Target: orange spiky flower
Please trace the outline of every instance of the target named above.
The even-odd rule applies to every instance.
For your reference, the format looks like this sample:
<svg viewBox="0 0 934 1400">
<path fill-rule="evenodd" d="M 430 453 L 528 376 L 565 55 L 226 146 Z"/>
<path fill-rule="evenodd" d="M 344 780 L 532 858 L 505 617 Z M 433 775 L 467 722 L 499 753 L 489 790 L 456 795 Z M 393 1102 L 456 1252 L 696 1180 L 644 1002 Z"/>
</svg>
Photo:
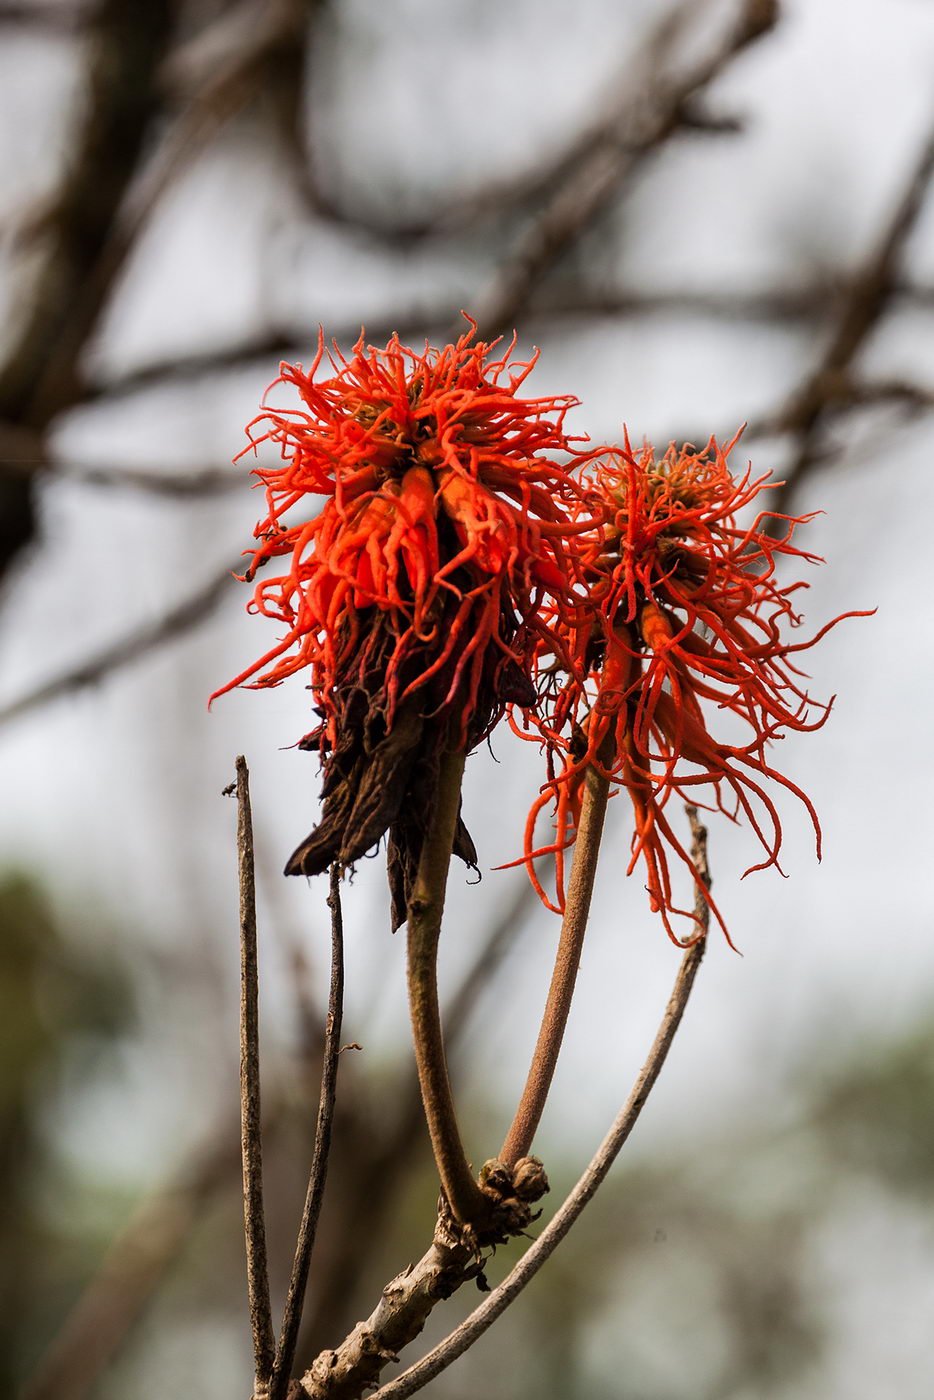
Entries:
<svg viewBox="0 0 934 1400">
<path fill-rule="evenodd" d="M 825 723 L 833 702 L 822 704 L 809 697 L 792 657 L 814 645 L 841 617 L 804 642 L 790 642 L 786 630 L 801 625 L 791 599 L 808 584 L 776 579 L 776 559 L 787 556 L 811 563 L 822 561 L 792 543 L 793 531 L 812 516 L 790 517 L 763 511 L 746 527 L 736 518 L 765 488 L 765 477 L 732 476 L 726 460 L 737 439 L 722 448 L 713 438 L 702 451 L 672 447 L 659 459 L 649 444 L 635 454 L 627 438 L 623 449 L 606 452 L 593 474 L 583 511 L 602 516 L 602 529 L 580 537 L 580 562 L 589 595 L 588 604 L 549 618 L 572 662 L 565 678 L 544 644 L 538 659 L 539 680 L 551 691 L 547 718 L 530 715 L 533 732 L 513 722 L 523 736 L 546 739 L 551 776 L 528 816 L 525 859 L 540 894 L 550 908 L 563 908 L 562 859 L 576 832 L 586 767 L 593 763 L 630 796 L 635 816 L 629 872 L 642 860 L 651 904 L 676 943 L 670 918 L 694 916 L 674 903 L 668 860 L 672 852 L 704 888 L 665 811 L 673 794 L 697 803 L 698 790 L 712 792 L 712 805 L 733 819 L 745 816 L 763 848 L 764 858 L 750 869 L 778 866 L 782 827 L 769 784 L 787 789 L 804 804 L 814 828 L 819 858 L 821 834 L 817 815 L 805 792 L 769 764 L 766 748 L 789 730 L 815 730 Z M 555 853 L 558 865 L 557 900 L 546 898 L 531 863 L 546 850 Z M 535 817 L 553 801 L 556 808 L 556 840 L 551 847 L 535 850 Z M 713 716 L 728 711 L 746 726 L 735 743 L 714 736 Z M 783 522 L 783 533 L 776 539 L 763 528 L 768 519 Z M 707 896 L 711 910 L 724 928 L 714 902 Z"/>
<path fill-rule="evenodd" d="M 454 344 L 417 354 L 393 337 L 383 350 L 365 345 L 362 335 L 348 361 L 335 349 L 328 356 L 333 376 L 315 381 L 324 356 L 323 332 L 310 371 L 283 364 L 278 381 L 297 389 L 302 408 L 266 410 L 250 425 L 264 428 L 251 444 L 278 443 L 284 465 L 254 470 L 266 491 L 267 510 L 246 577 L 278 557 L 288 557 L 288 571 L 258 583 L 250 608 L 286 625 L 281 641 L 216 694 L 245 683 L 268 687 L 305 668 L 322 724 L 298 745 L 324 755 L 323 818 L 286 865 L 287 873 L 318 873 L 335 860 L 350 865 L 390 830 L 390 873 L 396 921 L 400 921 L 432 804 L 439 755 L 450 748 L 471 749 L 489 733 L 509 704 L 534 705 L 533 657 L 544 635 L 543 601 L 564 612 L 573 557 L 568 540 L 587 526 L 569 519 L 581 491 L 554 454 L 582 457 L 563 427 L 572 398 L 524 399 L 518 393 L 535 362 L 509 364 L 515 341 L 496 359 L 493 345 L 473 341 L 475 325 Z M 461 823 L 455 851 L 472 863 L 474 847 Z"/>
</svg>

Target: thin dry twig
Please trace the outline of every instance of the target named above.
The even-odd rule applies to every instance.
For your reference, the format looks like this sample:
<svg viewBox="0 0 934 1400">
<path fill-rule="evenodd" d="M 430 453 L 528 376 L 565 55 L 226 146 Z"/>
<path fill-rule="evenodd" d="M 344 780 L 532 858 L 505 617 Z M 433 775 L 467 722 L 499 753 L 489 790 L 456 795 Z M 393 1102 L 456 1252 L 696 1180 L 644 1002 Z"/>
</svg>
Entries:
<svg viewBox="0 0 934 1400">
<path fill-rule="evenodd" d="M 257 935 L 252 822 L 248 767 L 242 754 L 236 758 L 236 793 L 238 806 L 237 841 L 240 907 L 240 1088 L 244 1218 L 250 1319 L 253 1339 L 256 1394 L 267 1387 L 272 1370 L 275 1352 L 268 1279 L 263 1192 L 259 1041 Z"/>
<path fill-rule="evenodd" d="M 291 1372 L 299 1333 L 310 1266 L 327 1176 L 336 1099 L 336 1084 L 341 1045 L 344 977 L 343 928 L 340 892 L 340 868 L 336 862 L 331 868 L 329 902 L 331 913 L 331 971 L 319 1102 L 312 1162 L 281 1330 L 269 1387 L 269 1400 L 282 1400 Z"/>
<path fill-rule="evenodd" d="M 102 680 L 123 667 L 143 657 L 167 642 L 179 637 L 208 619 L 225 597 L 232 577 L 232 569 L 226 568 L 221 572 L 211 577 L 208 582 L 154 621 L 140 624 L 90 657 L 0 708 L 0 726 L 22 717 L 50 702 Z"/>
<path fill-rule="evenodd" d="M 405 1400 L 426 1385 L 473 1345 L 524 1289 L 566 1235 L 607 1175 L 617 1156 L 629 1136 L 662 1069 L 684 1013 L 705 950 L 709 919 L 709 908 L 698 889 L 695 901 L 695 917 L 704 934 L 683 956 L 666 1009 L 648 1057 L 623 1108 L 587 1168 L 554 1218 L 501 1284 L 491 1292 L 487 1299 L 454 1331 L 421 1360 L 376 1392 L 372 1400 Z M 708 889 L 710 884 L 705 830 L 698 820 L 696 807 L 688 808 L 693 835 L 692 858 Z"/>
</svg>

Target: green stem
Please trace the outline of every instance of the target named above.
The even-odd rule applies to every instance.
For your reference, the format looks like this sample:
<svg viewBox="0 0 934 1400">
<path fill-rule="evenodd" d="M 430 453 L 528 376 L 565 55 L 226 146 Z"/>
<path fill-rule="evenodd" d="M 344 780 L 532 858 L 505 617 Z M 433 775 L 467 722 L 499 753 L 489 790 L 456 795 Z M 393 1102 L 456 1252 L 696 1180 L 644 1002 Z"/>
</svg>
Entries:
<svg viewBox="0 0 934 1400">
<path fill-rule="evenodd" d="M 424 839 L 417 875 L 408 908 L 408 990 L 417 1068 L 423 1104 L 441 1185 L 454 1216 L 464 1224 L 479 1224 L 489 1215 L 490 1203 L 474 1179 L 462 1145 L 446 1063 L 437 987 L 437 957 L 448 871 L 458 817 L 465 756 L 463 750 L 446 754 L 441 762 L 434 820 Z"/>
<path fill-rule="evenodd" d="M 499 1155 L 500 1160 L 511 1169 L 520 1158 L 527 1156 L 543 1112 L 552 1081 L 571 1006 L 589 914 L 608 797 L 609 780 L 592 765 L 587 771 L 585 787 L 562 926 L 550 988 L 537 1041 L 525 1087 L 513 1121 Z"/>
</svg>

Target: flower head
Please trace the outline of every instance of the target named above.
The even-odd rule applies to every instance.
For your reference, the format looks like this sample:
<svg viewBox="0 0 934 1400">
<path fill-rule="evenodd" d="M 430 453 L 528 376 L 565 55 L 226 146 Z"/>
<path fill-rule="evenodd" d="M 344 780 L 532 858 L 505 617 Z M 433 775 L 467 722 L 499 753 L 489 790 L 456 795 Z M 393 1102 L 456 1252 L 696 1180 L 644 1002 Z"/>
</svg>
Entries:
<svg viewBox="0 0 934 1400">
<path fill-rule="evenodd" d="M 337 858 L 347 865 L 371 847 L 389 827 L 407 869 L 420 842 L 419 834 L 400 837 L 412 808 L 425 805 L 438 755 L 447 747 L 473 747 L 488 734 L 509 704 L 534 705 L 533 658 L 544 637 L 546 597 L 557 611 L 566 610 L 575 534 L 587 527 L 569 519 L 582 491 L 555 456 L 582 457 L 563 428 L 570 398 L 525 399 L 519 392 L 535 361 L 510 365 L 511 350 L 495 358 L 493 345 L 473 341 L 474 327 L 451 346 L 416 354 L 393 337 L 383 350 L 358 342 L 350 359 L 330 352 L 331 377 L 315 379 L 324 359 L 323 334 L 310 371 L 284 364 L 277 382 L 296 388 L 302 407 L 265 410 L 249 428 L 261 427 L 251 444 L 277 443 L 284 465 L 254 471 L 266 490 L 267 515 L 259 522 L 248 578 L 275 559 L 287 559 L 287 571 L 257 583 L 251 609 L 286 626 L 280 642 L 227 685 L 270 686 L 304 670 L 322 723 L 301 743 L 325 754 L 324 821 L 291 857 L 289 872 L 315 873 Z M 473 858 L 466 831 L 459 852 Z"/>
<path fill-rule="evenodd" d="M 764 851 L 754 869 L 778 865 L 783 829 L 770 787 L 785 788 L 804 804 L 813 825 L 820 856 L 820 825 L 806 793 L 769 763 L 768 746 L 789 731 L 818 729 L 832 708 L 811 698 L 793 658 L 819 641 L 828 626 L 806 641 L 791 641 L 788 633 L 802 623 L 793 601 L 806 582 L 782 583 L 775 574 L 779 557 L 821 562 L 792 542 L 795 528 L 811 517 L 786 517 L 764 510 L 745 526 L 737 518 L 765 488 L 765 477 L 732 476 L 726 460 L 736 440 L 722 448 L 713 440 L 699 452 L 688 446 L 657 456 L 650 444 L 634 453 L 627 438 L 624 448 L 606 453 L 592 474 L 583 511 L 600 516 L 601 529 L 580 539 L 580 562 L 589 601 L 550 620 L 572 662 L 565 675 L 544 650 L 539 654 L 539 676 L 551 684 L 547 719 L 531 715 L 534 736 L 546 738 L 552 774 L 531 812 L 526 837 L 526 862 L 535 857 L 534 827 L 537 814 L 553 801 L 556 806 L 557 906 L 562 906 L 562 853 L 574 839 L 586 767 L 594 762 L 631 801 L 635 818 L 629 872 L 642 860 L 651 902 L 673 940 L 672 916 L 694 917 L 675 903 L 668 861 L 672 853 L 698 877 L 665 809 L 674 794 L 695 803 L 705 791 L 712 805 L 734 819 L 747 819 Z M 740 722 L 721 735 L 715 719 L 728 713 Z M 769 518 L 782 525 L 778 538 L 764 528 Z"/>
</svg>

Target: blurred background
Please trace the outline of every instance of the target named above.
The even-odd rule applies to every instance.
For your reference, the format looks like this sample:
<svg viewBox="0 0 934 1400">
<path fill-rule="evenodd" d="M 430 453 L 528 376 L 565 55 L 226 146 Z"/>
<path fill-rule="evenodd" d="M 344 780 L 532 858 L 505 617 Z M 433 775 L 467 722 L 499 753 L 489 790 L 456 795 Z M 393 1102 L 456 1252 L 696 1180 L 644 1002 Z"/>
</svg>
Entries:
<svg viewBox="0 0 934 1400">
<path fill-rule="evenodd" d="M 848 608 L 879 608 L 875 617 L 841 624 L 807 657 L 815 696 L 839 698 L 824 730 L 784 740 L 778 765 L 812 795 L 825 827 L 825 860 L 818 866 L 804 810 L 784 805 L 786 870 L 738 879 L 755 854 L 750 834 L 713 819 L 709 847 L 717 897 L 741 956 L 715 935 L 669 1067 L 610 1180 L 559 1253 L 506 1317 L 429 1394 L 650 1400 L 930 1396 L 934 1380 L 929 1321 L 934 1304 L 934 927 L 930 873 L 934 687 L 927 612 L 934 492 L 934 4 L 918 0 L 699 0 L 673 8 L 650 0 L 146 0 L 0 0 L 0 767 L 0 1032 L 1 1392 L 33 1400 L 246 1396 L 251 1372 L 237 1160 L 237 894 L 233 803 L 221 795 L 241 751 L 251 766 L 259 870 L 264 1098 L 273 1285 L 281 1303 L 309 1160 L 329 943 L 324 881 L 283 880 L 281 863 L 315 818 L 317 759 L 289 747 L 310 727 L 303 684 L 205 699 L 275 640 L 231 575 L 259 513 L 245 463 L 228 465 L 281 359 L 310 361 L 319 323 L 339 341 L 448 340 L 462 310 L 542 351 L 527 392 L 578 394 L 574 427 L 599 439 L 704 440 L 750 424 L 733 464 L 773 472 L 787 510 L 818 513 L 800 540 L 828 562 L 808 571 L 807 622 L 814 629 Z M 346 894 L 348 990 L 338 1130 L 301 1360 L 338 1341 L 430 1237 L 436 1191 L 412 1083 L 400 940 L 389 935 L 381 856 L 362 864 Z M 480 848 L 481 884 L 453 870 L 443 962 L 469 1152 L 478 1163 L 497 1149 L 523 1081 L 559 927 L 512 872 L 491 871 L 518 854 L 539 756 L 504 732 L 469 761 L 465 815 Z M 576 1179 L 625 1096 L 657 1025 L 679 958 L 625 867 L 626 812 L 615 802 L 577 1002 L 538 1147 L 557 1193 Z M 478 1301 L 465 1290 L 435 1315 L 425 1339 L 441 1336 Z M 519 1246 L 499 1253 L 489 1275 L 499 1279 Z"/>
</svg>

